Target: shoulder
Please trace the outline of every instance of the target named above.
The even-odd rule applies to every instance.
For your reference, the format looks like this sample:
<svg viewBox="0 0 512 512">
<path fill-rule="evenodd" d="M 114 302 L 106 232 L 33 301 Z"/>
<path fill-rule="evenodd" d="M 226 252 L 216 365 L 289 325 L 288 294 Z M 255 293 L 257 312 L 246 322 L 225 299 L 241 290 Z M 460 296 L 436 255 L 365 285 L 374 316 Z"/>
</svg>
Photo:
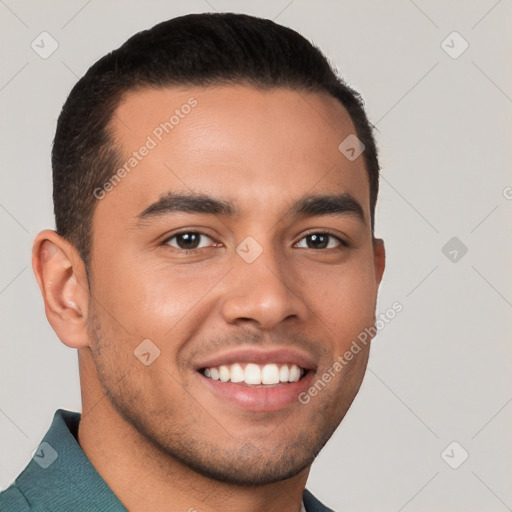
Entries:
<svg viewBox="0 0 512 512">
<path fill-rule="evenodd" d="M 30 506 L 28 502 L 19 488 L 14 484 L 8 488 L 0 493 L 0 511 L 11 512 L 21 512 L 30 511 Z"/>
<path fill-rule="evenodd" d="M 81 417 L 79 413 L 58 409 L 54 415 L 52 424 L 27 465 L 10 487 L 0 494 L 0 512 L 48 511 L 99 512 L 124 512 L 126 509 L 89 461 L 76 439 L 79 422 Z"/>
</svg>

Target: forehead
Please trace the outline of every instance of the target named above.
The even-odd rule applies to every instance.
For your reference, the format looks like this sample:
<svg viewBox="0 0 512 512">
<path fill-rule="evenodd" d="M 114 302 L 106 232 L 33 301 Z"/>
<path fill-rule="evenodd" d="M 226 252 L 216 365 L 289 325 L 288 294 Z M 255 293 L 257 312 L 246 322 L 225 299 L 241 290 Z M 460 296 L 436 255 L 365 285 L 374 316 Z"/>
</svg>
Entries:
<svg viewBox="0 0 512 512">
<path fill-rule="evenodd" d="M 368 201 L 368 180 L 363 157 L 350 161 L 337 149 L 342 141 L 356 132 L 347 110 L 335 99 L 329 95 L 280 88 L 262 89 L 238 85 L 233 86 L 145 89 L 131 91 L 125 95 L 112 120 L 111 126 L 125 171 L 100 207 L 117 204 L 120 209 L 132 207 L 140 212 L 162 194 L 170 191 L 202 193 L 240 202 L 248 201 L 253 209 L 259 197 L 261 206 L 269 208 L 292 197 L 314 192 L 319 193 L 347 192 L 356 197 L 365 206 Z"/>
<path fill-rule="evenodd" d="M 321 138 L 322 145 L 337 148 L 341 134 L 355 134 L 355 128 L 348 113 L 338 100 L 324 93 L 314 93 L 283 88 L 269 88 L 265 89 L 239 85 L 220 86 L 185 88 L 172 87 L 135 89 L 125 93 L 116 111 L 111 123 L 114 133 L 127 149 L 137 144 L 141 135 L 151 134 L 158 138 L 172 133 L 174 140 L 189 135 L 191 131 L 204 140 L 214 141 L 219 136 L 225 139 L 236 135 L 240 143 L 245 133 L 251 137 L 258 136 L 262 141 L 269 140 L 282 144 L 309 141 L 304 148 L 311 154 L 311 146 L 317 146 Z M 241 132 L 236 131 L 241 127 L 245 129 Z M 293 151 L 300 151 L 296 146 Z"/>
</svg>

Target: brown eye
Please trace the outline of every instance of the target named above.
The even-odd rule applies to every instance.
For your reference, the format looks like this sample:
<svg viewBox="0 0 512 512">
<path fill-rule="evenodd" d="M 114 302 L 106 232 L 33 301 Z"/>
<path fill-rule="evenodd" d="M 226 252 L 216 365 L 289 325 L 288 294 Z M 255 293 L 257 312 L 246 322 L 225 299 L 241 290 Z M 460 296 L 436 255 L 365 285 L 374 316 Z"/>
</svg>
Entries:
<svg viewBox="0 0 512 512">
<path fill-rule="evenodd" d="M 207 247 L 214 241 L 211 238 L 204 234 L 197 232 L 184 232 L 174 235 L 167 239 L 164 243 L 178 249 L 187 250 L 192 250 Z"/>
<path fill-rule="evenodd" d="M 341 245 L 346 245 L 345 243 L 335 236 L 328 233 L 312 233 L 302 238 L 300 242 L 297 245 L 297 247 L 312 249 L 329 249 L 337 247 Z"/>
</svg>

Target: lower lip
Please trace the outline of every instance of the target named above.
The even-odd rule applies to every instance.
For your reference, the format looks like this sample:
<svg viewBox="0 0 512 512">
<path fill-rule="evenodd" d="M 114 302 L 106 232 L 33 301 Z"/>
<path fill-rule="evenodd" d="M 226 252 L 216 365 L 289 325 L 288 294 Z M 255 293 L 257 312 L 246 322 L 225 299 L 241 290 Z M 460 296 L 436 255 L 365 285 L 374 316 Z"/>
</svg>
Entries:
<svg viewBox="0 0 512 512">
<path fill-rule="evenodd" d="M 301 380 L 290 383 L 284 383 L 263 387 L 255 387 L 246 385 L 242 383 L 222 382 L 221 381 L 206 377 L 200 373 L 197 374 L 201 380 L 209 389 L 209 390 L 222 399 L 229 402 L 238 407 L 249 411 L 260 412 L 265 412 L 278 411 L 298 402 L 298 395 L 307 390 L 313 378 L 314 371 L 309 370 Z"/>
</svg>

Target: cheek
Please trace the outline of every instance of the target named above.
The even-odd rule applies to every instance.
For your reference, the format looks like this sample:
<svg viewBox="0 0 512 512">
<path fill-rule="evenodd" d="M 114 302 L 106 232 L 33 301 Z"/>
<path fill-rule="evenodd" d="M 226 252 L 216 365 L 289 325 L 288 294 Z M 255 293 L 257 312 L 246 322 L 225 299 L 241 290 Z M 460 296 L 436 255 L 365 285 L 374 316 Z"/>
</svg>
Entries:
<svg viewBox="0 0 512 512">
<path fill-rule="evenodd" d="M 333 334 L 338 345 L 337 349 L 341 350 L 367 328 L 373 325 L 375 310 L 377 289 L 372 266 L 364 260 L 354 260 L 350 265 L 340 266 L 335 269 L 327 269 L 325 273 L 314 280 L 315 284 L 305 296 L 309 296 L 309 306 L 325 326 L 332 338 Z"/>
<path fill-rule="evenodd" d="M 103 266 L 104 271 L 96 272 L 99 284 L 95 288 L 95 294 L 103 307 L 124 326 L 126 330 L 143 338 L 158 339 L 172 331 L 183 330 L 185 318 L 203 316 L 208 294 L 222 278 L 227 269 L 216 266 L 205 267 L 180 265 L 176 266 L 160 262 L 148 264 L 134 260 L 120 260 L 113 264 Z"/>
</svg>

